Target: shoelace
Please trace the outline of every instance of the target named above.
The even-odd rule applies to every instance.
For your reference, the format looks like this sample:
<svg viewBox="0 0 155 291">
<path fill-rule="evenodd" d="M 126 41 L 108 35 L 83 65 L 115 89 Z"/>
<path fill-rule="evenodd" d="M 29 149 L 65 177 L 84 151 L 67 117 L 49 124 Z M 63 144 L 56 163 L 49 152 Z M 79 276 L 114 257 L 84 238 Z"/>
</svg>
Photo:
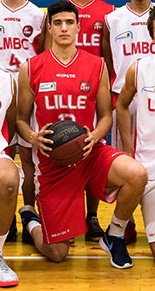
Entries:
<svg viewBox="0 0 155 291">
<path fill-rule="evenodd" d="M 4 273 L 10 272 L 10 268 L 8 267 L 4 261 L 5 260 L 0 259 L 0 270 L 6 272 Z"/>
</svg>

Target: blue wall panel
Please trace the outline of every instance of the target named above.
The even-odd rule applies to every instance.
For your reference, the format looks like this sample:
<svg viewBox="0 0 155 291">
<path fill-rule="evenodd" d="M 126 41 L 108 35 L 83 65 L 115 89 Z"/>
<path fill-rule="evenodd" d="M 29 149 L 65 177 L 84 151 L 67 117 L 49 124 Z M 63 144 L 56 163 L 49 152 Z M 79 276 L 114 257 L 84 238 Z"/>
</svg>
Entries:
<svg viewBox="0 0 155 291">
<path fill-rule="evenodd" d="M 47 7 L 51 4 L 57 1 L 55 0 L 33 0 L 30 2 L 33 2 L 35 4 L 39 7 Z M 117 7 L 119 7 L 123 5 L 127 2 L 129 1 L 121 0 L 107 0 L 105 1 L 116 6 Z M 155 0 L 154 0 L 151 2 L 155 2 Z"/>
</svg>

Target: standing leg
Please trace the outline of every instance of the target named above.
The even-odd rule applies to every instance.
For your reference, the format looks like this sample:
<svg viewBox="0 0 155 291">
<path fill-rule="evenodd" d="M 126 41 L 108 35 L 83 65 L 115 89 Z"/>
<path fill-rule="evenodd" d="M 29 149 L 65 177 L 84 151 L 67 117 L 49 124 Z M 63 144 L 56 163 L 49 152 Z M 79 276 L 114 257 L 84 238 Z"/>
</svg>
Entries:
<svg viewBox="0 0 155 291">
<path fill-rule="evenodd" d="M 32 159 L 32 149 L 30 148 L 19 145 L 19 153 L 21 161 L 22 167 L 24 174 L 25 177 L 24 182 L 22 186 L 22 190 L 23 194 L 24 205 L 30 205 L 34 207 L 35 205 L 35 195 L 34 176 L 34 165 Z M 27 230 L 23 227 L 22 236 L 22 241 L 26 243 L 33 243 L 33 241 L 30 235 Z"/>
<path fill-rule="evenodd" d="M 15 214 L 17 202 L 18 189 L 19 185 L 19 175 L 18 170 L 14 163 L 14 162 L 9 159 L 4 158 L 6 159 L 1 158 L 0 163 L 0 189 L 1 187 L 0 196 L 0 202 L 1 200 L 0 207 L 0 287 L 9 287 L 18 285 L 18 277 L 15 272 L 10 269 L 7 265 L 3 258 L 3 248 L 10 226 L 12 221 Z"/>
</svg>

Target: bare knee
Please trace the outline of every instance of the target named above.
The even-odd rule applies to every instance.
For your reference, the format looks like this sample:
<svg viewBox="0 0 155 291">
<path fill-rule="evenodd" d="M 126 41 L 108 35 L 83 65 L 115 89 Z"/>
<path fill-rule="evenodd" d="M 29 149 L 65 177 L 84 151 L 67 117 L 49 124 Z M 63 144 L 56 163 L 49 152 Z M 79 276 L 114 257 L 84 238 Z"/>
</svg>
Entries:
<svg viewBox="0 0 155 291">
<path fill-rule="evenodd" d="M 48 259 L 56 263 L 59 263 L 65 260 L 68 254 L 69 248 L 69 246 L 68 242 L 59 242 L 61 243 L 49 244 L 51 245 L 44 244 L 43 251 L 44 254 L 46 255 Z"/>
<path fill-rule="evenodd" d="M 132 185 L 136 185 L 135 186 L 143 191 L 148 180 L 147 170 L 138 162 L 137 163 L 135 166 L 131 167 L 131 172 L 129 174 L 129 180 Z"/>
<path fill-rule="evenodd" d="M 19 174 L 17 168 L 16 170 L 16 166 L 10 169 L 7 169 L 7 171 L 0 174 L 0 181 L 1 195 L 3 192 L 6 196 L 8 194 L 11 199 L 12 194 L 16 193 L 17 195 L 17 191 L 19 183 Z"/>
<path fill-rule="evenodd" d="M 153 243 L 149 243 L 150 248 L 153 256 L 155 260 L 155 242 L 151 242 Z"/>
</svg>

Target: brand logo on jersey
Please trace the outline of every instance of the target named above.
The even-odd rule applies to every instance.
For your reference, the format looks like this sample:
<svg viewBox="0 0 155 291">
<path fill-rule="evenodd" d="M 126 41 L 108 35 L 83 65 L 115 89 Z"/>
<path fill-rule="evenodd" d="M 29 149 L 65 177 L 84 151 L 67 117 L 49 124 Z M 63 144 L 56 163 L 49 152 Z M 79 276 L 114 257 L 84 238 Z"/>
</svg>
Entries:
<svg viewBox="0 0 155 291">
<path fill-rule="evenodd" d="M 5 33 L 5 29 L 4 26 L 0 25 L 0 33 Z"/>
<path fill-rule="evenodd" d="M 89 14 L 79 14 L 78 18 L 79 16 L 79 20 L 81 18 L 88 18 L 86 19 L 91 18 L 91 15 Z"/>
<path fill-rule="evenodd" d="M 39 92 L 45 92 L 52 91 L 56 91 L 56 82 L 50 82 L 46 83 L 40 83 L 39 90 Z"/>
<path fill-rule="evenodd" d="M 91 88 L 90 82 L 88 81 L 82 81 L 80 85 L 80 90 L 84 92 L 90 92 Z"/>
<path fill-rule="evenodd" d="M 155 93 L 155 86 L 150 86 L 148 87 L 143 87 L 141 90 L 141 92 L 144 92 Z"/>
<path fill-rule="evenodd" d="M 147 22 L 134 22 L 130 25 L 133 26 L 140 26 L 138 25 L 144 26 L 142 25 L 146 26 L 147 24 Z"/>
<path fill-rule="evenodd" d="M 61 236 L 65 235 L 65 234 L 70 232 L 70 229 L 66 229 L 68 230 L 64 230 L 58 233 L 51 234 L 51 237 L 54 237 L 52 238 Z"/>
<path fill-rule="evenodd" d="M 57 72 L 56 77 L 61 78 L 75 78 L 76 77 L 75 74 L 64 74 L 58 73 Z"/>
<path fill-rule="evenodd" d="M 3 21 L 11 21 L 16 22 L 20 22 L 22 20 L 19 18 L 11 17 L 7 17 L 3 19 L 5 20 Z"/>
<path fill-rule="evenodd" d="M 98 21 L 96 22 L 95 22 L 94 26 L 94 30 L 99 31 L 101 31 L 103 28 L 103 22 L 102 21 Z"/>
<path fill-rule="evenodd" d="M 26 25 L 23 29 L 22 31 L 24 35 L 24 36 L 29 37 L 32 35 L 33 31 L 33 30 L 32 26 L 28 25 Z"/>
<path fill-rule="evenodd" d="M 133 33 L 131 31 L 127 31 L 125 32 L 124 32 L 120 34 L 115 37 L 115 42 L 122 39 L 133 39 Z"/>
</svg>

